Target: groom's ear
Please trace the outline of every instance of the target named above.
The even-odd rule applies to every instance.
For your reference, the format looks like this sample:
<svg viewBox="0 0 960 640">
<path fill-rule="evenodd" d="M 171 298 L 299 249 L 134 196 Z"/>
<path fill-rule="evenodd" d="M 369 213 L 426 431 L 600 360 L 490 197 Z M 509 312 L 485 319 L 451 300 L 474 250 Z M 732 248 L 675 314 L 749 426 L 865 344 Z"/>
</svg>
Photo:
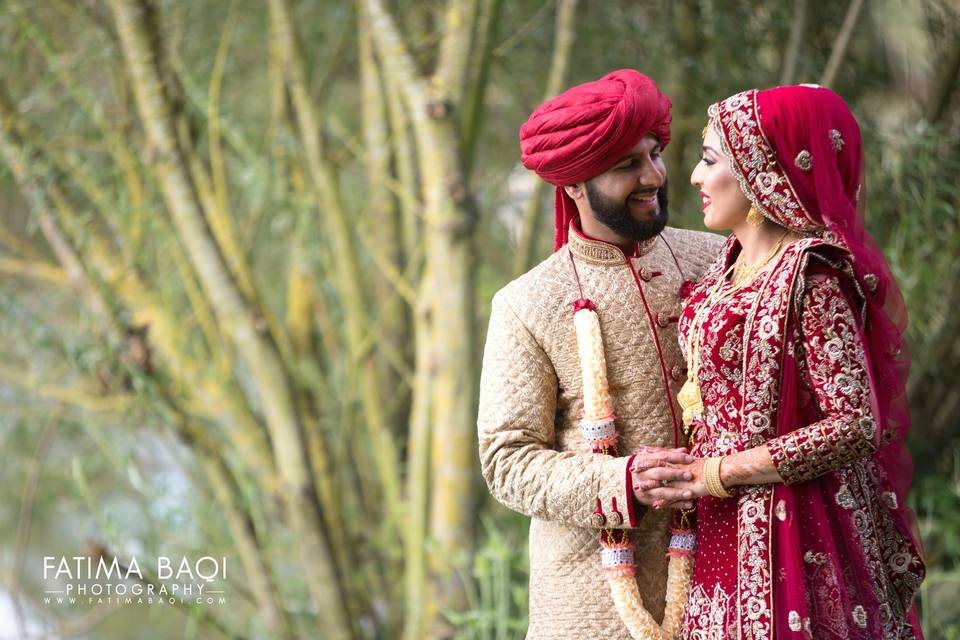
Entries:
<svg viewBox="0 0 960 640">
<path fill-rule="evenodd" d="M 567 195 L 571 198 L 576 201 L 581 199 L 584 195 L 584 183 L 577 183 L 577 184 L 565 186 L 563 187 Z"/>
</svg>

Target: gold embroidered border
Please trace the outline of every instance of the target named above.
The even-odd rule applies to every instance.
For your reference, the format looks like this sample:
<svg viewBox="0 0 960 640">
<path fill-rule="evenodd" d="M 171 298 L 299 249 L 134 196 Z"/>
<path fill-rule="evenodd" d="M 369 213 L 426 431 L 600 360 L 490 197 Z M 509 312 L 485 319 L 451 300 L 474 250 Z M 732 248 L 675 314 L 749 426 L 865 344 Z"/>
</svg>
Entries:
<svg viewBox="0 0 960 640">
<path fill-rule="evenodd" d="M 708 114 L 711 124 L 719 136 L 723 153 L 730 160 L 729 165 L 743 192 L 763 215 L 777 223 L 799 231 L 812 231 L 823 226 L 814 221 L 800 200 L 789 178 L 777 162 L 776 155 L 763 131 L 756 100 L 757 90 L 749 90 L 734 95 L 709 107 Z"/>
<path fill-rule="evenodd" d="M 774 418 L 777 412 L 777 389 L 779 385 L 790 295 L 794 288 L 801 257 L 808 247 L 821 241 L 813 238 L 792 243 L 779 259 L 777 265 L 766 274 L 745 321 L 744 340 L 741 422 L 744 449 L 761 444 L 775 435 Z M 738 504 L 738 614 L 740 627 L 748 632 L 748 637 L 758 640 L 770 640 L 773 635 L 774 610 L 771 539 L 772 533 L 773 485 L 758 485 L 743 493 Z M 756 321 L 762 307 L 768 313 Z M 753 344 L 759 344 L 767 349 L 751 349 Z"/>
</svg>

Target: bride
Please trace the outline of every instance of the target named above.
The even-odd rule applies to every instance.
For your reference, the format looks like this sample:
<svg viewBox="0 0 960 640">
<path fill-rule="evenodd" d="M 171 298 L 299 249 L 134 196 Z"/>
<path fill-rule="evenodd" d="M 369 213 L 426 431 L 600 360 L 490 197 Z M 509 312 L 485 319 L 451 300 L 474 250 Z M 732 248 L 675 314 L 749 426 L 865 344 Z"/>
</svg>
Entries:
<svg viewBox="0 0 960 640">
<path fill-rule="evenodd" d="M 694 480 L 673 483 L 696 496 L 696 563 L 680 634 L 682 638 L 739 638 L 894 639 L 923 637 L 912 601 L 925 572 L 905 500 L 912 472 L 903 444 L 909 420 L 904 393 L 908 361 L 902 334 L 905 318 L 901 294 L 882 254 L 864 228 L 863 146 L 858 124 L 843 100 L 827 88 L 803 85 L 741 92 L 710 107 L 701 158 L 690 179 L 700 190 L 706 227 L 733 231 L 715 266 L 688 291 L 679 325 L 689 376 L 679 396 L 694 462 L 685 467 Z"/>
</svg>

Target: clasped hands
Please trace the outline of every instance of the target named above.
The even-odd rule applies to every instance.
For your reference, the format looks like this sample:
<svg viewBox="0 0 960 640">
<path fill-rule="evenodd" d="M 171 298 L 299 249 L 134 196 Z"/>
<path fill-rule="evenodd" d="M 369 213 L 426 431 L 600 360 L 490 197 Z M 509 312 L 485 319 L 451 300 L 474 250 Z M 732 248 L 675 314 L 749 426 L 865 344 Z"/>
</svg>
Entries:
<svg viewBox="0 0 960 640">
<path fill-rule="evenodd" d="M 686 448 L 675 448 L 643 447 L 637 451 L 631 466 L 631 482 L 634 496 L 639 503 L 654 509 L 666 508 L 681 509 L 689 509 L 693 507 L 693 500 L 707 494 L 703 476 L 704 460 L 691 456 Z"/>
</svg>

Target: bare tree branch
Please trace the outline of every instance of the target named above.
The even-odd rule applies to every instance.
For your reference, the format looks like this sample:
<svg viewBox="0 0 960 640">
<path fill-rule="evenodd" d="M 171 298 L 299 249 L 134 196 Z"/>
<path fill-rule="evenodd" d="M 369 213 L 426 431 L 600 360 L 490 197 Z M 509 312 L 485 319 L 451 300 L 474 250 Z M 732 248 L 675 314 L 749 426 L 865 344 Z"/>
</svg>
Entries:
<svg viewBox="0 0 960 640">
<path fill-rule="evenodd" d="M 826 67 L 820 81 L 821 85 L 829 87 L 834 83 L 837 74 L 845 56 L 854 29 L 864 3 L 863 0 L 851 0 L 844 21 L 836 38 Z"/>
<path fill-rule="evenodd" d="M 489 85 L 489 74 L 493 56 L 493 43 L 497 34 L 503 4 L 503 0 L 479 0 L 477 34 L 474 45 L 472 58 L 479 58 L 474 78 L 470 84 L 461 110 L 462 146 L 464 157 L 464 172 L 467 177 L 471 176 L 478 149 L 478 141 L 482 128 L 485 112 L 483 108 L 486 90 Z"/>
<path fill-rule="evenodd" d="M 436 99 L 444 104 L 448 109 L 459 110 L 462 104 L 468 75 L 467 63 L 470 56 L 472 33 L 474 22 L 471 18 L 475 15 L 477 0 L 447 0 L 442 16 L 442 38 L 440 43 L 437 67 L 432 77 L 431 88 Z"/>
<path fill-rule="evenodd" d="M 144 19 L 149 10 L 145 0 L 113 0 L 111 4 L 142 121 L 150 142 L 156 150 L 155 170 L 170 214 L 225 334 L 249 370 L 263 406 L 276 457 L 276 464 L 294 531 L 297 535 L 307 582 L 316 606 L 327 613 L 321 619 L 328 637 L 338 640 L 352 637 L 342 585 L 327 541 L 321 535 L 321 516 L 307 453 L 306 443 L 282 360 L 275 347 L 259 333 L 250 309 L 236 285 L 205 223 L 172 118 L 172 107 L 168 102 Z"/>
<path fill-rule="evenodd" d="M 366 364 L 371 355 L 365 352 L 362 345 L 369 321 L 364 285 L 361 276 L 352 231 L 349 224 L 334 170 L 324 153 L 319 126 L 321 117 L 309 96 L 302 57 L 296 46 L 296 39 L 286 0 L 270 0 L 272 26 L 277 30 L 278 46 L 283 57 L 285 73 L 303 143 L 313 191 L 326 217 L 324 227 L 331 240 L 338 294 L 345 316 L 344 327 L 351 364 L 360 368 L 360 397 L 375 463 L 376 475 L 380 483 L 386 515 L 385 525 L 392 529 L 400 525 L 402 506 L 400 488 L 399 453 L 392 435 L 388 429 L 377 369 Z"/>
<path fill-rule="evenodd" d="M 787 45 L 784 55 L 779 82 L 780 85 L 788 85 L 793 83 L 796 75 L 796 69 L 809 11 L 809 0 L 794 0 L 794 11 Z"/>
<path fill-rule="evenodd" d="M 566 76 L 575 35 L 574 23 L 577 0 L 559 0 L 557 6 L 554 49 L 544 99 L 544 101 L 558 94 Z M 514 274 L 523 273 L 532 266 L 540 227 L 540 221 L 544 214 L 542 210 L 543 192 L 547 185 L 544 181 L 537 179 L 524 207 L 518 247 L 513 267 Z"/>
<path fill-rule="evenodd" d="M 472 483 L 475 404 L 475 335 L 473 297 L 473 231 L 475 218 L 463 171 L 459 130 L 450 110 L 445 107 L 447 84 L 420 74 L 393 19 L 380 0 L 365 0 L 362 4 L 371 21 L 371 33 L 385 74 L 396 78 L 413 124 L 424 196 L 424 235 L 426 262 L 421 288 L 430 315 L 414 317 L 430 325 L 416 329 L 418 338 L 427 337 L 431 372 L 429 405 L 430 435 L 430 492 L 429 537 L 437 542 L 429 561 L 431 595 L 426 598 L 425 626 L 438 636 L 450 633 L 438 614 L 442 608 L 463 606 L 464 594 L 453 567 L 452 552 L 473 536 Z M 420 411 L 422 399 L 414 398 L 414 406 Z M 449 68 L 442 59 L 437 69 Z M 445 30 L 457 27 L 445 22 Z"/>
<path fill-rule="evenodd" d="M 27 277 L 60 285 L 67 283 L 68 277 L 65 271 L 61 268 L 44 261 L 28 261 L 6 256 L 0 256 L 0 273 Z"/>
<path fill-rule="evenodd" d="M 19 597 L 19 580 L 22 572 L 25 553 L 29 540 L 34 501 L 39 484 L 42 471 L 59 429 L 62 411 L 59 411 L 48 419 L 37 445 L 22 494 L 14 552 L 13 565 L 8 584 L 13 601 L 20 635 L 25 635 L 27 630 Z"/>
</svg>

